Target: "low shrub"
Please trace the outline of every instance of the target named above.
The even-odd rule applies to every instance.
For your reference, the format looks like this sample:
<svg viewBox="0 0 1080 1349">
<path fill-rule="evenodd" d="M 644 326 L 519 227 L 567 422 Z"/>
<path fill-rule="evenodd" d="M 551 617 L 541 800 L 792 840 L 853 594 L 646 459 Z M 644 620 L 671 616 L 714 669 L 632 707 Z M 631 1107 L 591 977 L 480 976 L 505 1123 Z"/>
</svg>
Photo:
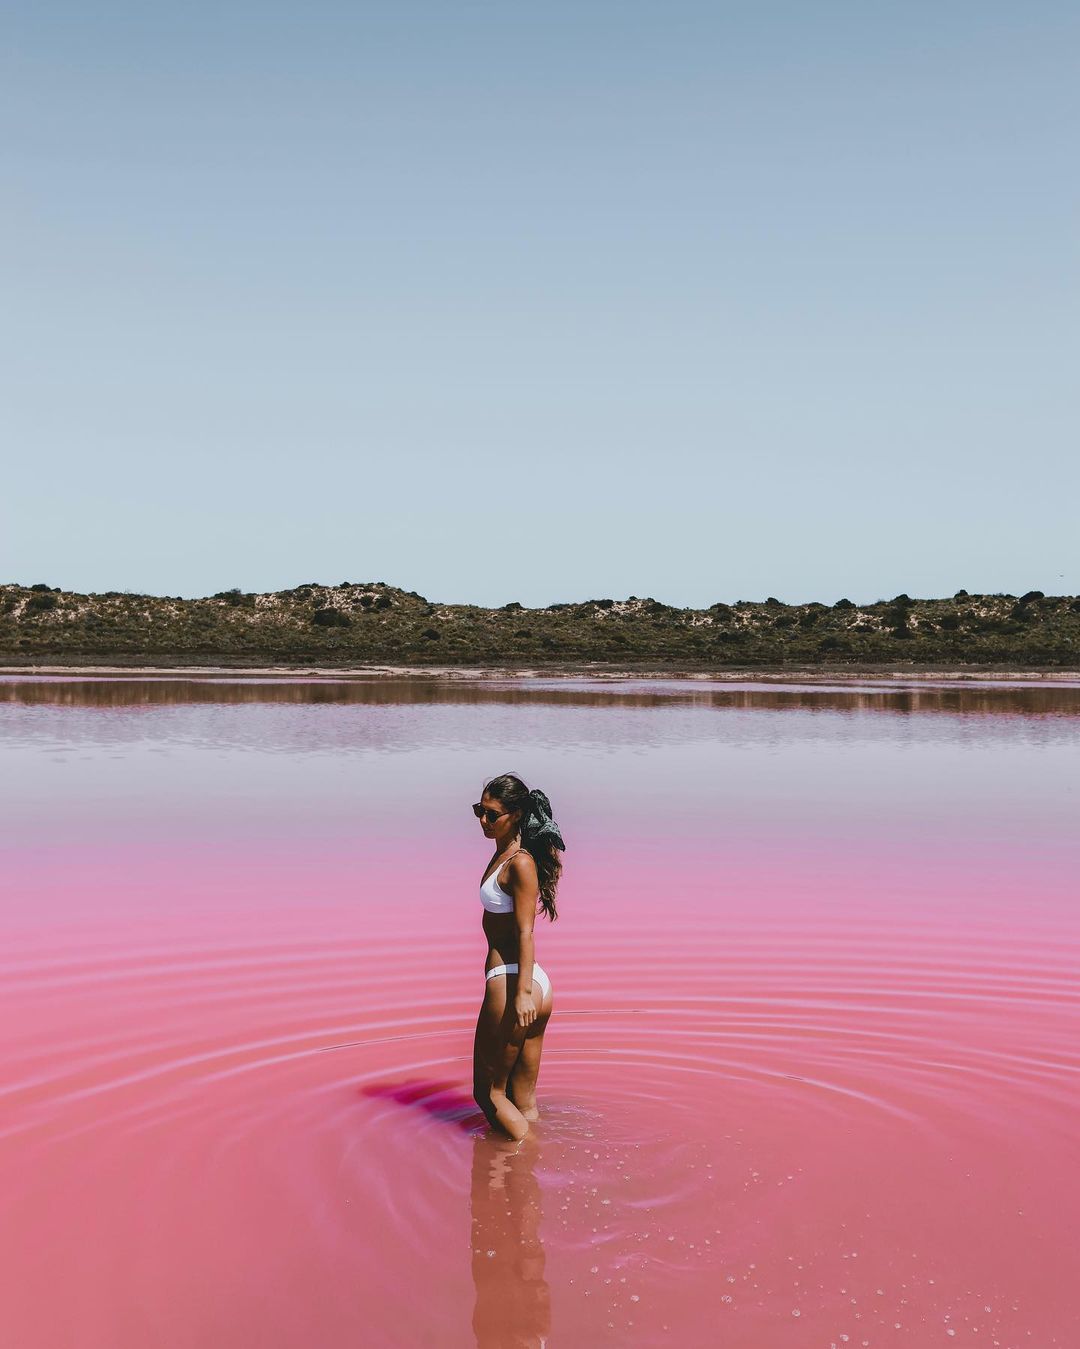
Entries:
<svg viewBox="0 0 1080 1349">
<path fill-rule="evenodd" d="M 326 627 L 351 627 L 351 621 L 345 613 L 333 607 L 325 607 L 315 611 L 312 620 L 316 625 Z"/>
</svg>

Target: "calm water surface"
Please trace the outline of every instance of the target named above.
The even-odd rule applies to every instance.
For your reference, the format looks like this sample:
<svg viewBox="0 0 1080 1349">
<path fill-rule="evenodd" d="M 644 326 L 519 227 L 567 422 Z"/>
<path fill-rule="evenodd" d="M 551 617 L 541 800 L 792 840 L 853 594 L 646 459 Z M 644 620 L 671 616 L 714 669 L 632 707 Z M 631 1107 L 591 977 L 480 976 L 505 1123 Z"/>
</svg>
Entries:
<svg viewBox="0 0 1080 1349">
<path fill-rule="evenodd" d="M 1078 1077 L 1080 1058 L 1078 761 L 1080 685 L 787 686 L 674 681 L 527 681 L 5 678 L 0 684 L 3 1040 L 0 1124 L 2 1342 L 24 1349 L 154 1349 L 656 1345 L 741 1349 L 1080 1345 Z M 541 1122 L 521 1146 L 493 1138 L 471 1099 L 471 1047 L 485 960 L 478 885 L 491 851 L 469 809 L 487 776 L 514 770 L 549 793 L 568 845 L 557 924 L 537 923 L 537 953 L 555 988 L 540 1080 Z"/>
</svg>

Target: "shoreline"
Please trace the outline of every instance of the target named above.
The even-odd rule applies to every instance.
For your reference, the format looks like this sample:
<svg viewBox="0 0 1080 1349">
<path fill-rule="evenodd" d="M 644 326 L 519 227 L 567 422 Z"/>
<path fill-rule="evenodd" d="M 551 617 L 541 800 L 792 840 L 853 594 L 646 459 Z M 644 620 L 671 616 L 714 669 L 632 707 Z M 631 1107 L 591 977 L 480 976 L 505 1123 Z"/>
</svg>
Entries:
<svg viewBox="0 0 1080 1349">
<path fill-rule="evenodd" d="M 0 678 L 105 677 L 203 679 L 235 678 L 337 680 L 368 679 L 498 680 L 557 679 L 604 679 L 613 681 L 674 679 L 727 683 L 837 683 L 855 681 L 992 683 L 1034 681 L 1054 684 L 1080 682 L 1080 670 L 973 666 L 904 669 L 891 665 L 800 666 L 796 667 L 742 667 L 704 670 L 677 664 L 670 668 L 580 662 L 548 666 L 506 667 L 496 666 L 328 665 L 142 665 L 48 664 L 0 665 Z"/>
</svg>

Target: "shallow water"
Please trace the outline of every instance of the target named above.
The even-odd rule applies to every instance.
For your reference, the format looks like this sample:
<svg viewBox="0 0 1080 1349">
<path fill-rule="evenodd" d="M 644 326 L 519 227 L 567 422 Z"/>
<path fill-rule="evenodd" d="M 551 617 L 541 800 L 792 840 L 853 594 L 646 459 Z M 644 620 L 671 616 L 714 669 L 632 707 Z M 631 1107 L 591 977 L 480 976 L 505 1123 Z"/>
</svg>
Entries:
<svg viewBox="0 0 1080 1349">
<path fill-rule="evenodd" d="M 721 1345 L 731 1348 L 1077 1344 L 1079 917 L 1077 909 L 1080 685 L 754 686 L 693 682 L 7 678 L 0 681 L 3 1039 L 0 1127 L 3 1341 L 27 1349 L 385 1346 Z M 469 809 L 486 777 L 511 769 L 549 792 L 568 845 L 556 924 L 537 924 L 537 957 L 552 976 L 555 1000 L 540 1076 L 541 1122 L 522 1146 L 492 1138 L 471 1099 L 471 1048 L 485 956 L 477 888 L 491 851 Z"/>
</svg>

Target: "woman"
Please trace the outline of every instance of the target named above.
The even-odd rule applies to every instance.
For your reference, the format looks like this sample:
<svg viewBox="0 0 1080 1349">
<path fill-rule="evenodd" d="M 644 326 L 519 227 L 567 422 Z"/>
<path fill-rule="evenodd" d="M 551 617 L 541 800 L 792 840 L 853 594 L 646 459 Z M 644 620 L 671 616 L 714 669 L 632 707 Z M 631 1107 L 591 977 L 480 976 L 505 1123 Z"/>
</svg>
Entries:
<svg viewBox="0 0 1080 1349">
<path fill-rule="evenodd" d="M 488 1120 L 519 1142 L 529 1131 L 529 1122 L 537 1119 L 536 1086 L 544 1034 L 553 1006 L 550 978 L 534 958 L 534 925 L 538 904 L 553 922 L 556 917 L 555 894 L 562 867 L 558 852 L 566 848 L 544 792 L 530 789 L 514 774 L 505 774 L 489 780 L 473 810 L 486 837 L 496 845 L 480 886 L 484 931 L 489 945 L 485 965 L 485 993 L 477 1023 L 474 1044 L 474 1098 Z"/>
</svg>

